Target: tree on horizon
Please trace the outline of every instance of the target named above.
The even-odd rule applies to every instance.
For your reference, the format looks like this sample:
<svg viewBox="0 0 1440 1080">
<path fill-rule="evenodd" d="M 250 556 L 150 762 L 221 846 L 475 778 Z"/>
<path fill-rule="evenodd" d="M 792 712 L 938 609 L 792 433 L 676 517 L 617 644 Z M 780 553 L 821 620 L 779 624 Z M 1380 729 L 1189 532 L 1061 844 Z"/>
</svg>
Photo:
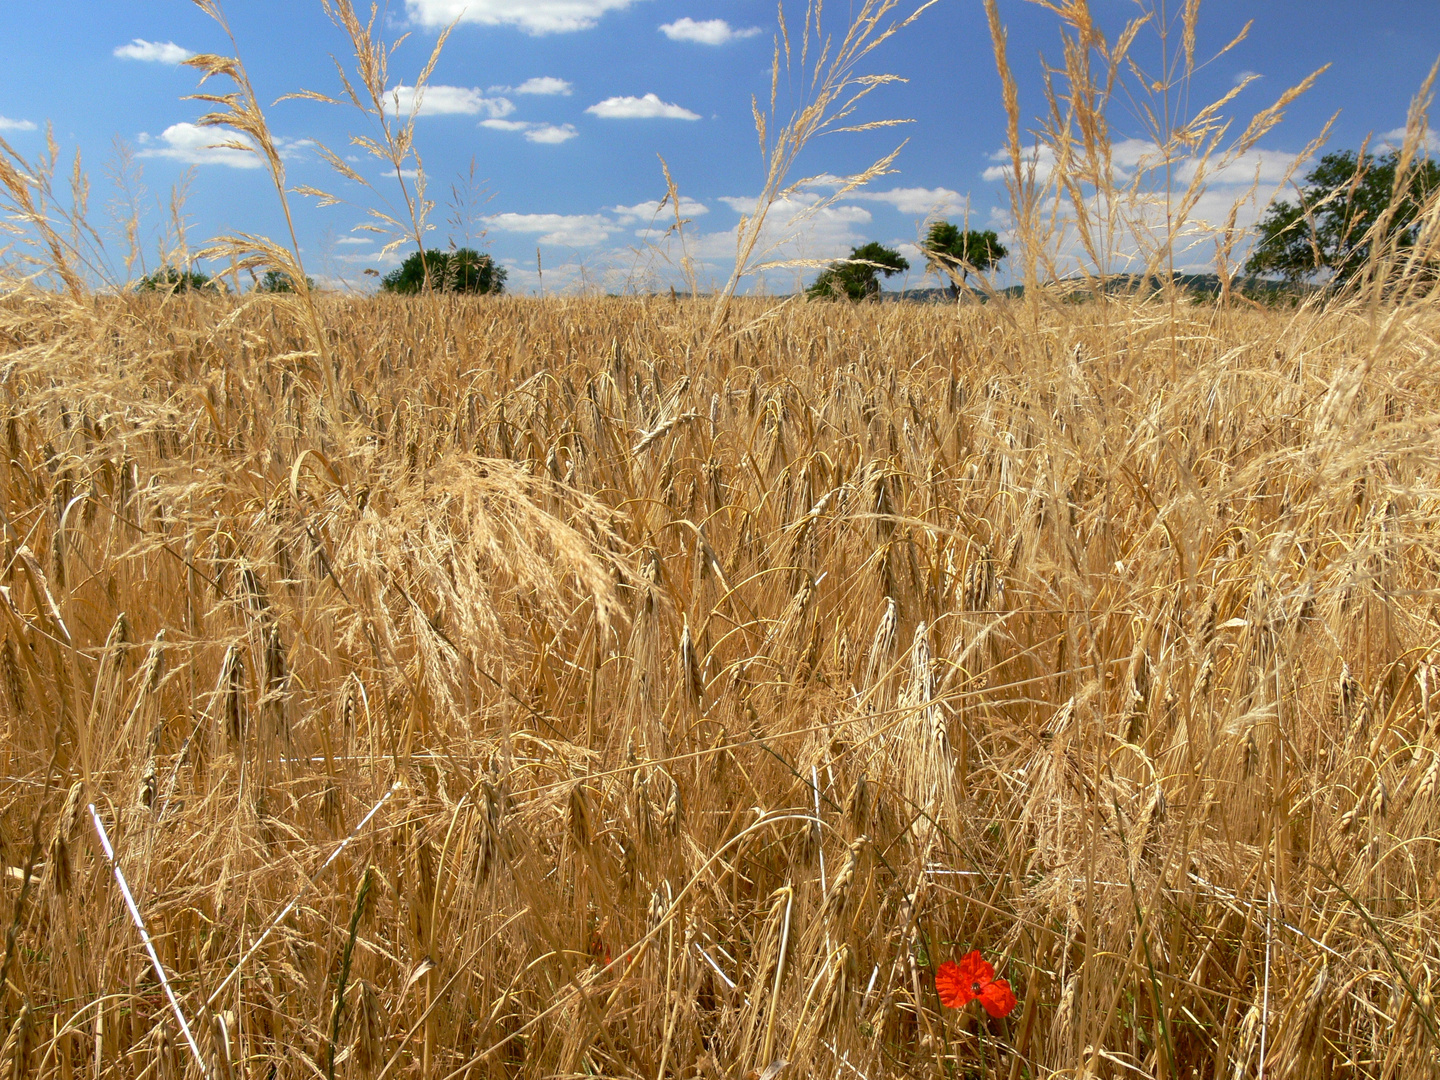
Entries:
<svg viewBox="0 0 1440 1080">
<path fill-rule="evenodd" d="M 279 270 L 271 269 L 266 272 L 256 285 L 257 290 L 263 293 L 278 294 L 286 294 L 295 292 L 294 283 L 286 272 Z M 307 275 L 306 280 L 307 288 L 312 291 L 316 289 L 315 280 Z"/>
<path fill-rule="evenodd" d="M 1440 188 L 1440 164 L 1428 157 L 1414 162 L 1408 176 L 1396 178 L 1401 156 L 1394 150 L 1378 155 L 1341 151 L 1324 155 L 1298 189 L 1298 201 L 1273 202 L 1257 227 L 1258 237 L 1243 270 L 1250 275 L 1278 275 L 1293 284 L 1323 276 L 1339 285 L 1351 279 L 1368 264 L 1376 239 L 1404 250 L 1413 245 L 1420 227 L 1419 213 L 1426 199 Z"/>
<path fill-rule="evenodd" d="M 142 292 L 187 292 L 205 290 L 216 292 L 226 291 L 222 282 L 201 271 L 190 269 L 183 270 L 173 266 L 165 266 L 141 278 L 135 287 Z"/>
<path fill-rule="evenodd" d="M 961 283 L 968 283 L 968 274 L 972 269 L 984 274 L 1009 254 L 994 230 L 975 231 L 963 230 L 952 222 L 941 220 L 933 222 L 921 247 L 926 257 L 927 269 L 937 272 L 948 282 L 952 297 L 958 299 Z M 957 270 L 961 281 L 954 280 Z"/>
<path fill-rule="evenodd" d="M 496 264 L 489 254 L 482 254 L 470 248 L 460 248 L 453 251 L 430 250 L 412 253 L 401 266 L 384 276 L 381 283 L 382 291 L 405 295 L 420 294 L 424 289 L 428 270 L 430 289 L 437 292 L 465 293 L 498 295 L 504 292 L 507 270 Z"/>
<path fill-rule="evenodd" d="M 909 269 L 909 263 L 900 253 L 877 242 L 872 242 L 853 248 L 848 259 L 837 261 L 823 271 L 807 291 L 807 297 L 814 299 L 846 299 L 857 302 L 878 296 L 881 286 L 877 274 L 883 274 L 887 277 Z"/>
</svg>

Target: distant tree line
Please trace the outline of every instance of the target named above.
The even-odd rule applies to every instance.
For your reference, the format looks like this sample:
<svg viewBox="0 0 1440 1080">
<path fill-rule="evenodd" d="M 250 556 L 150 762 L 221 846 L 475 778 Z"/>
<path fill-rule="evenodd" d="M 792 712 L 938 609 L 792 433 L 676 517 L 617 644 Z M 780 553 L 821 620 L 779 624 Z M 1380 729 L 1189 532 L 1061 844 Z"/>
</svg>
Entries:
<svg viewBox="0 0 1440 1080">
<path fill-rule="evenodd" d="M 489 256 L 468 248 L 460 248 L 452 251 L 430 250 L 412 253 L 400 266 L 382 278 L 381 287 L 384 292 L 402 295 L 415 295 L 424 291 L 428 275 L 429 288 L 434 292 L 497 295 L 503 293 L 508 271 Z M 136 287 L 143 292 L 189 292 L 205 290 L 223 292 L 228 291 L 222 280 L 195 269 L 166 266 L 143 277 Z M 294 283 L 286 272 L 271 269 L 256 281 L 255 290 L 262 293 L 283 294 L 295 292 Z M 312 290 L 316 287 L 313 279 L 306 277 L 306 285 Z"/>
<path fill-rule="evenodd" d="M 223 283 L 200 271 L 169 266 L 165 266 L 142 277 L 137 284 L 137 290 L 143 292 L 187 292 L 205 290 L 216 292 L 226 291 Z"/>
<path fill-rule="evenodd" d="M 1377 153 L 1346 150 L 1323 155 L 1298 186 L 1296 199 L 1274 201 L 1256 227 L 1256 239 L 1244 266 L 1240 291 L 1273 301 L 1305 288 L 1342 286 L 1370 267 L 1378 255 L 1391 252 L 1403 257 L 1415 250 L 1427 205 L 1440 196 L 1440 162 L 1423 154 L 1406 162 L 1396 149 Z M 948 280 L 951 297 L 958 297 L 971 272 L 987 273 L 1009 254 L 994 230 L 967 230 L 950 221 L 932 221 L 920 246 L 928 270 Z M 909 269 L 909 263 L 898 251 L 873 241 L 852 249 L 851 255 L 828 266 L 807 291 L 810 298 L 862 301 L 880 296 L 880 279 Z M 1440 265 L 1426 265 L 1421 271 L 1440 276 Z"/>
<path fill-rule="evenodd" d="M 139 292 L 179 292 L 208 291 L 222 293 L 229 291 L 221 279 L 197 270 L 166 266 L 142 277 L 136 286 Z M 270 270 L 255 282 L 255 290 L 262 293 L 290 293 L 295 291 L 290 275 L 278 270 Z M 313 291 L 317 286 L 312 278 L 306 276 L 306 285 Z"/>
</svg>

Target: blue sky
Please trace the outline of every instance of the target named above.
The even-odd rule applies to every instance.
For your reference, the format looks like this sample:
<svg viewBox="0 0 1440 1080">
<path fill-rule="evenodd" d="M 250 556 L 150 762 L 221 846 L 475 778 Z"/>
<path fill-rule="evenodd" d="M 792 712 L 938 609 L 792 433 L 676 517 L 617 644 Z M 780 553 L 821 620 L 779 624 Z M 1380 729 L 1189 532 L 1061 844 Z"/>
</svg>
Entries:
<svg viewBox="0 0 1440 1080">
<path fill-rule="evenodd" d="M 764 181 L 749 105 L 752 93 L 768 98 L 776 12 L 771 0 L 393 0 L 378 22 L 389 39 L 411 32 L 392 60 L 392 81 L 413 81 L 446 21 L 461 17 L 433 76 L 416 135 L 437 204 L 435 243 L 465 238 L 446 224 L 450 186 L 474 165 L 488 197 L 467 226 L 509 270 L 514 291 L 534 289 L 536 247 L 541 250 L 547 288 L 668 284 L 676 273 L 644 237 L 664 188 L 660 154 L 683 194 L 702 285 L 725 279 L 734 229 Z M 25 156 L 43 149 L 43 124 L 52 121 L 63 155 L 80 148 L 92 180 L 92 217 L 112 198 L 103 169 L 117 137 L 136 150 L 150 197 L 151 261 L 162 201 L 189 166 L 196 169 L 187 204 L 193 244 L 227 230 L 282 232 L 273 189 L 237 155 L 204 150 L 215 135 L 189 127 L 204 108 L 182 98 L 196 88 L 196 72 L 175 62 L 187 53 L 224 50 L 222 33 L 196 6 L 183 0 L 50 0 L 44 3 L 0 3 L 0 134 Z M 861 119 L 909 118 L 907 126 L 820 139 L 805 152 L 801 174 L 857 171 L 907 138 L 894 172 L 801 225 L 787 254 L 828 259 L 872 238 L 912 251 L 927 216 L 935 213 L 1004 228 L 1008 198 L 995 170 L 1006 124 L 981 0 L 942 0 L 873 55 L 866 70 L 894 72 L 909 81 L 879 89 L 863 106 Z M 1291 157 L 1338 111 L 1329 146 L 1345 149 L 1403 127 L 1409 102 L 1440 52 L 1440 5 L 1433 1 L 1209 0 L 1202 4 L 1198 55 L 1209 56 L 1254 18 L 1250 38 L 1197 73 L 1189 94 L 1197 106 L 1224 93 L 1248 72 L 1259 76 L 1229 109 L 1241 123 L 1322 63 L 1334 65 L 1251 155 L 1221 178 L 1201 210 L 1212 210 L 1248 187 L 1259 167 L 1264 197 Z M 375 197 L 335 177 L 304 143 L 317 139 L 349 155 L 348 134 L 368 129 L 354 110 L 274 99 L 300 88 L 339 93 L 331 53 L 345 60 L 345 41 L 315 0 L 230 0 L 225 9 L 274 131 L 288 145 L 289 182 L 333 190 L 351 203 L 322 209 L 295 200 L 306 267 L 321 279 L 362 281 L 362 268 L 389 269 L 365 234 L 351 232 Z M 1061 30 L 1054 14 L 1036 4 L 999 0 L 1026 121 L 1042 110 L 1041 59 L 1059 60 Z M 1095 0 L 1091 10 L 1111 37 L 1139 8 L 1129 0 Z M 1118 139 L 1144 139 L 1141 124 L 1119 103 L 1109 116 Z M 834 0 L 826 5 L 826 28 L 839 30 L 853 4 Z M 380 162 L 354 164 L 390 196 Z M 780 272 L 766 284 L 785 292 L 800 272 Z M 1154 45 L 1144 36 L 1136 57 L 1154 57 Z M 803 7 L 787 3 L 797 36 Z M 781 85 L 782 108 L 799 82 Z"/>
</svg>

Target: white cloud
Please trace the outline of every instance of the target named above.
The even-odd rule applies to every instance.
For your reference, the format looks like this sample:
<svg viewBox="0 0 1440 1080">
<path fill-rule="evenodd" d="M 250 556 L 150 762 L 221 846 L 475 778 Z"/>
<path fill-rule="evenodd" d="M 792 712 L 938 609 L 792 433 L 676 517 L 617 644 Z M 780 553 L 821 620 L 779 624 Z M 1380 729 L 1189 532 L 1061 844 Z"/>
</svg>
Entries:
<svg viewBox="0 0 1440 1080">
<path fill-rule="evenodd" d="M 903 214 L 921 215 L 936 214 L 951 214 L 964 209 L 967 200 L 957 192 L 948 188 L 898 187 L 882 192 L 862 186 L 843 195 L 843 202 L 857 201 L 887 203 Z M 803 189 L 808 192 L 836 192 L 847 184 L 847 180 L 843 177 L 828 173 L 821 173 L 807 179 Z"/>
<path fill-rule="evenodd" d="M 724 45 L 736 40 L 756 36 L 763 31 L 758 27 L 735 29 L 724 19 L 714 19 L 698 21 L 688 17 L 684 17 L 674 22 L 661 25 L 659 29 L 672 40 L 685 41 L 714 46 Z"/>
<path fill-rule="evenodd" d="M 434 28 L 445 26 L 455 21 L 485 25 L 513 25 L 533 35 L 589 29 L 604 12 L 628 8 L 634 0 L 406 0 L 406 8 L 412 18 L 425 27 Z"/>
<path fill-rule="evenodd" d="M 372 239 L 365 237 L 342 237 L 335 240 L 335 244 L 351 246 L 369 245 L 373 243 Z"/>
<path fill-rule="evenodd" d="M 1233 84 L 1237 86 L 1249 80 L 1263 78 L 1258 73 L 1248 70 L 1243 70 L 1234 75 Z"/>
<path fill-rule="evenodd" d="M 577 136 L 578 132 L 573 125 L 567 123 L 559 125 L 547 124 L 534 125 L 526 132 L 525 137 L 528 141 L 543 144 L 559 144 Z"/>
<path fill-rule="evenodd" d="M 172 42 L 152 42 L 137 37 L 131 43 L 117 47 L 113 52 L 114 56 L 123 59 L 172 65 L 178 65 L 195 55 L 192 51 L 186 49 Z"/>
<path fill-rule="evenodd" d="M 584 252 L 563 256 L 553 249 L 544 254 L 543 277 L 538 271 L 532 254 L 529 260 L 501 260 L 508 272 L 506 287 L 507 292 L 519 294 L 543 292 L 550 296 L 591 294 L 603 290 L 624 291 L 630 283 L 624 271 L 617 273 L 615 265 Z"/>
<path fill-rule="evenodd" d="M 499 231 L 526 234 L 537 234 L 540 243 L 574 247 L 586 247 L 604 243 L 618 228 L 614 222 L 600 215 L 523 214 L 513 213 L 502 213 L 490 216 L 486 220 L 491 228 Z"/>
<path fill-rule="evenodd" d="M 862 189 L 850 193 L 844 198 L 864 201 L 888 203 L 901 213 L 914 215 L 931 214 L 952 214 L 964 208 L 965 200 L 958 192 L 944 188 L 927 189 L 922 187 L 897 188 L 882 192 Z"/>
<path fill-rule="evenodd" d="M 483 113 L 491 118 L 508 116 L 516 108 L 511 101 L 503 97 L 487 98 L 480 89 L 430 84 L 420 90 L 417 116 L 449 115 L 478 115 Z M 386 96 L 391 103 L 398 102 L 400 116 L 408 115 L 416 102 L 416 88 L 399 84 Z"/>
<path fill-rule="evenodd" d="M 1211 185 L 1248 185 L 1257 180 L 1261 191 L 1266 195 L 1296 170 L 1296 155 L 1288 152 L 1255 149 L 1222 167 L 1208 166 L 1204 179 Z M 1184 163 L 1175 173 L 1182 183 L 1188 184 L 1195 175 L 1198 163 L 1192 159 Z"/>
<path fill-rule="evenodd" d="M 1381 149 L 1400 149 L 1404 144 L 1407 132 L 1405 128 L 1396 128 L 1380 136 L 1379 141 Z M 1421 145 L 1428 152 L 1432 154 L 1440 154 L 1440 133 L 1433 128 L 1427 126 Z"/>
<path fill-rule="evenodd" d="M 263 161 L 259 155 L 231 146 L 219 145 L 227 143 L 248 143 L 246 137 L 227 129 L 202 127 L 187 121 L 169 126 L 158 137 L 141 132 L 136 141 L 142 147 L 137 156 L 152 158 L 168 158 L 192 165 L 222 165 L 234 168 L 253 169 L 262 167 Z M 313 140 L 276 136 L 274 141 L 280 156 L 287 160 L 297 157 L 301 151 L 314 146 Z"/>
<path fill-rule="evenodd" d="M 910 264 L 912 270 L 923 270 L 925 266 L 926 254 L 917 244 L 906 242 L 894 244 L 894 249 Z"/>
<path fill-rule="evenodd" d="M 1128 139 L 1111 144 L 1111 162 L 1115 184 L 1124 184 L 1133 176 L 1135 168 L 1143 164 L 1148 165 L 1158 153 L 1158 146 L 1150 140 Z M 1027 171 L 1033 164 L 1037 183 L 1042 187 L 1049 183 L 1054 173 L 1056 159 L 1053 149 L 1047 145 L 1025 148 L 1022 154 L 1022 165 Z M 1007 147 L 990 154 L 990 160 L 1000 163 L 987 168 L 982 173 L 982 179 L 991 182 L 1002 182 L 1013 174 L 1011 154 Z"/>
<path fill-rule="evenodd" d="M 669 204 L 662 211 L 658 200 L 641 202 L 631 206 L 622 205 L 606 208 L 606 212 L 589 214 L 536 214 L 502 213 L 487 217 L 487 224 L 496 231 L 538 235 L 540 243 L 585 248 L 603 244 L 613 236 L 638 224 L 648 224 L 659 216 L 657 224 L 663 226 L 673 211 Z M 681 199 L 681 216 L 693 219 L 709 212 L 709 208 L 693 200 Z"/>
<path fill-rule="evenodd" d="M 514 88 L 512 92 L 519 95 L 531 95 L 552 96 L 556 95 L 569 96 L 573 91 L 573 85 L 565 80 L 548 76 L 530 78 Z"/>
<path fill-rule="evenodd" d="M 162 145 L 151 145 L 155 138 L 142 133 L 137 140 L 144 148 L 139 151 L 140 157 L 167 158 L 193 165 L 220 165 L 243 169 L 259 169 L 262 165 L 261 158 L 254 153 L 215 144 L 242 140 L 242 136 L 225 130 L 205 128 L 186 122 L 169 125 L 158 138 Z"/>
<path fill-rule="evenodd" d="M 656 223 L 663 228 L 674 222 L 674 205 L 667 202 L 662 210 L 659 199 L 630 206 L 617 206 L 609 208 L 621 225 Z M 693 219 L 708 213 L 710 208 L 694 200 L 682 197 L 680 201 L 680 214 L 683 219 Z"/>
<path fill-rule="evenodd" d="M 679 119 L 693 121 L 701 119 L 700 115 L 678 105 L 664 102 L 654 93 L 647 93 L 643 97 L 617 96 L 606 99 L 588 108 L 586 112 L 608 119 L 635 119 L 650 118 Z"/>
<path fill-rule="evenodd" d="M 553 124 L 497 119 L 482 120 L 480 126 L 494 130 L 510 132 L 523 132 L 528 141 L 544 144 L 559 144 L 577 136 L 579 132 L 570 124 L 553 125 Z"/>
<path fill-rule="evenodd" d="M 981 176 L 986 182 L 1001 183 L 1013 175 L 1010 151 L 1000 150 L 990 155 L 990 160 L 1005 163 L 990 166 L 982 171 Z M 1040 183 L 1047 182 L 1053 170 L 1054 156 L 1048 147 L 1043 147 L 1037 152 L 1031 149 L 1024 152 L 1022 165 L 1028 166 L 1033 159 L 1037 164 L 1037 178 Z"/>
<path fill-rule="evenodd" d="M 35 123 L 31 121 L 11 119 L 0 114 L 0 131 L 32 131 L 36 129 Z"/>
<path fill-rule="evenodd" d="M 827 261 L 847 255 L 851 247 L 867 239 L 861 229 L 873 221 L 872 213 L 864 207 L 841 203 L 815 210 L 821 196 L 807 192 L 801 192 L 789 198 L 779 200 L 769 209 L 757 249 L 758 259 L 765 261 L 794 260 Z M 733 259 L 735 254 L 736 228 L 722 233 L 712 233 L 700 238 L 698 249 L 704 258 Z M 756 201 L 753 197 L 721 197 L 721 201 L 737 213 L 748 215 L 754 213 Z"/>
</svg>

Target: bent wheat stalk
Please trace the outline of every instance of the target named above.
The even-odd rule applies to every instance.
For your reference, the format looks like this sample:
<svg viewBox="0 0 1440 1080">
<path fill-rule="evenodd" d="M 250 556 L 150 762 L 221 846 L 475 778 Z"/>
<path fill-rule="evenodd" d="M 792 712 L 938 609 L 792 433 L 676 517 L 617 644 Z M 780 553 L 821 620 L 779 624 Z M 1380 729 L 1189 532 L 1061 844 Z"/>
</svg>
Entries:
<svg viewBox="0 0 1440 1080">
<path fill-rule="evenodd" d="M 95 805 L 90 803 L 88 810 L 105 857 L 115 878 L 132 921 L 139 933 L 154 970 L 193 1057 L 202 1075 L 208 1080 L 210 1073 L 181 1008 L 123 873 L 119 865 L 106 830 L 98 815 Z"/>
</svg>

